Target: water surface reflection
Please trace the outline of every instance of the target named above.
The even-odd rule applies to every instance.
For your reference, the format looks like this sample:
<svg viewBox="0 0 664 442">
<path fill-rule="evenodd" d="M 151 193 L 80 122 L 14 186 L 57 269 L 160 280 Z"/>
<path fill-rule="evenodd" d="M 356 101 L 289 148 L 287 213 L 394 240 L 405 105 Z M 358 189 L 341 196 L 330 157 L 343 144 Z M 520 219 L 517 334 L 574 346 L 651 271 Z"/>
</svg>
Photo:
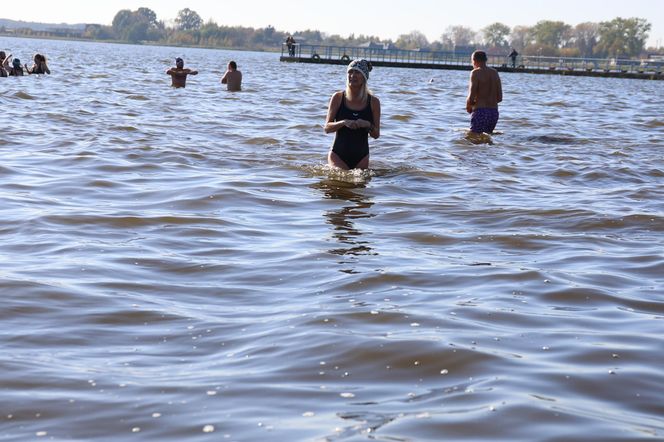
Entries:
<svg viewBox="0 0 664 442">
<path fill-rule="evenodd" d="M 332 226 L 332 236 L 339 246 L 328 250 L 329 253 L 345 257 L 338 263 L 342 264 L 355 263 L 356 257 L 362 255 L 377 255 L 366 235 L 357 224 L 358 220 L 374 218 L 375 214 L 371 210 L 375 203 L 365 194 L 367 182 L 356 183 L 331 179 L 325 179 L 311 186 L 323 193 L 325 199 L 341 201 L 342 205 L 338 209 L 326 211 L 323 215 L 326 219 L 326 223 Z M 343 272 L 356 273 L 354 269 L 344 269 Z"/>
</svg>

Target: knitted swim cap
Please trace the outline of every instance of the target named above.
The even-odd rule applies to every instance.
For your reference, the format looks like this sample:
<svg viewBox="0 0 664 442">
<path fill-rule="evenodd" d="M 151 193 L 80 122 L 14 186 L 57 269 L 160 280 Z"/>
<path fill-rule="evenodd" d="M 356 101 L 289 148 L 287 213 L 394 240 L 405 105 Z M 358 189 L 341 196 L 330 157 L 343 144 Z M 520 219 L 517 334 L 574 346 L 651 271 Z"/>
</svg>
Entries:
<svg viewBox="0 0 664 442">
<path fill-rule="evenodd" d="M 365 77 L 365 81 L 369 79 L 369 74 L 372 70 L 372 66 L 370 62 L 364 59 L 357 59 L 352 61 L 351 61 L 347 69 L 347 73 L 351 70 L 356 70 L 360 72 Z"/>
</svg>

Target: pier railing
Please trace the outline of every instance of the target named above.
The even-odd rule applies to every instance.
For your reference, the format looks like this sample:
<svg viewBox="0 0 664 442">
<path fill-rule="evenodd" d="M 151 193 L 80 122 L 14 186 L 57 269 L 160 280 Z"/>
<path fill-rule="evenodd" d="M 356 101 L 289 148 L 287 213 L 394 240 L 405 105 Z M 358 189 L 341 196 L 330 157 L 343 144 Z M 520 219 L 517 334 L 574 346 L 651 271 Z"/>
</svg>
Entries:
<svg viewBox="0 0 664 442">
<path fill-rule="evenodd" d="M 362 58 L 384 66 L 419 67 L 458 69 L 471 69 L 470 54 L 466 52 L 461 53 L 452 51 L 421 51 L 394 49 L 296 44 L 289 49 L 285 43 L 282 48 L 281 59 L 285 61 L 308 62 L 318 62 L 332 64 L 343 64 L 357 58 Z M 488 54 L 488 65 L 503 70 L 513 71 L 562 73 L 617 74 L 630 74 L 655 77 L 664 76 L 664 62 L 658 61 L 606 58 L 589 58 L 530 56 L 518 56 L 514 62 L 505 54 Z"/>
</svg>

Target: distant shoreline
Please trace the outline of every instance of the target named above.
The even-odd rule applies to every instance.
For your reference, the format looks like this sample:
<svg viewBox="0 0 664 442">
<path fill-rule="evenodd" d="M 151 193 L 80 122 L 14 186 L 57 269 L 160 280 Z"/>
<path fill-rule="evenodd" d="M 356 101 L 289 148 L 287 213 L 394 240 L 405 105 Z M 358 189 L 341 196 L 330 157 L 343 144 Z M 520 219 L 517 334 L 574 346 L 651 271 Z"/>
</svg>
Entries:
<svg viewBox="0 0 664 442">
<path fill-rule="evenodd" d="M 131 42 L 120 40 L 106 40 L 70 37 L 50 36 L 20 35 L 9 33 L 0 33 L 0 37 L 15 38 L 20 38 L 36 40 L 74 41 L 77 42 L 104 43 L 112 44 L 129 45 L 152 47 L 172 47 L 181 48 L 204 49 L 238 51 L 265 52 L 276 53 L 280 53 L 280 48 L 271 49 L 261 48 L 245 48 L 213 46 L 172 44 L 164 42 Z"/>
</svg>

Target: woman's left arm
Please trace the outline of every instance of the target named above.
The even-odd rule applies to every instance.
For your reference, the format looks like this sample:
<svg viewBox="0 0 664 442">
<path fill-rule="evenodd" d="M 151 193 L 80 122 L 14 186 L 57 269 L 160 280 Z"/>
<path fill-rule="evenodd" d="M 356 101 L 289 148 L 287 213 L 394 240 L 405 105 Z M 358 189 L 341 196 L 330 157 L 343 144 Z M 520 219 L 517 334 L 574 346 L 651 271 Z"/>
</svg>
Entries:
<svg viewBox="0 0 664 442">
<path fill-rule="evenodd" d="M 373 139 L 378 139 L 380 135 L 380 125 L 381 109 L 380 102 L 378 98 L 372 95 L 371 102 L 371 108 L 373 116 L 373 123 L 369 130 L 369 134 Z"/>
</svg>

